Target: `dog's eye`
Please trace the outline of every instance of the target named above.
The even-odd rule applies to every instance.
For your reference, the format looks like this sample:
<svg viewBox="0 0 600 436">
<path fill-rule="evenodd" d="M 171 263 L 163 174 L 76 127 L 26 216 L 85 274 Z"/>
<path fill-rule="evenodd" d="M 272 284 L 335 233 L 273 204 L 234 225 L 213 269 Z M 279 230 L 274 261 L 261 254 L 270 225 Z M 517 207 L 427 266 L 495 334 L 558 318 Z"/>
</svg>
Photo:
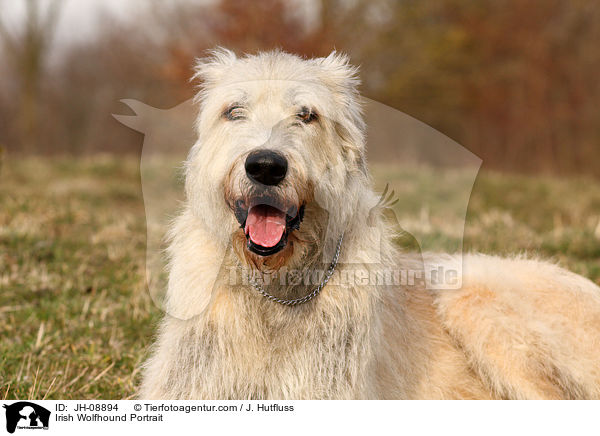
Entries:
<svg viewBox="0 0 600 436">
<path fill-rule="evenodd" d="M 302 107 L 298 113 L 295 116 L 303 122 L 307 124 L 317 119 L 317 115 L 315 112 L 310 109 L 306 107 Z"/>
<path fill-rule="evenodd" d="M 234 105 L 229 107 L 224 111 L 223 116 L 226 120 L 232 121 L 239 120 L 244 118 L 244 109 L 242 106 L 238 105 Z"/>
</svg>

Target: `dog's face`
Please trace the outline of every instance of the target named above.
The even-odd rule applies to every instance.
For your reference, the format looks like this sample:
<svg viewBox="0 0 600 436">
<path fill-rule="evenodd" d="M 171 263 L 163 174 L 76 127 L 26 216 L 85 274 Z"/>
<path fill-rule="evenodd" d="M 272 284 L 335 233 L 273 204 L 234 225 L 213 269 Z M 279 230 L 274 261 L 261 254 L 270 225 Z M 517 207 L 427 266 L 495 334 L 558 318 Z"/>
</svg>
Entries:
<svg viewBox="0 0 600 436">
<path fill-rule="evenodd" d="M 230 51 L 218 51 L 211 58 L 198 62 L 198 75 L 204 83 L 200 96 L 201 110 L 198 122 L 199 138 L 188 159 L 186 178 L 186 193 L 195 213 L 221 243 L 231 241 L 239 257 L 254 267 L 274 269 L 312 255 L 317 255 L 326 232 L 331 214 L 336 215 L 336 222 L 343 223 L 352 211 L 353 199 L 349 183 L 358 176 L 363 181 L 366 177 L 363 138 L 363 123 L 357 98 L 355 71 L 344 58 L 333 54 L 326 58 L 307 60 L 279 52 L 236 58 Z"/>
</svg>

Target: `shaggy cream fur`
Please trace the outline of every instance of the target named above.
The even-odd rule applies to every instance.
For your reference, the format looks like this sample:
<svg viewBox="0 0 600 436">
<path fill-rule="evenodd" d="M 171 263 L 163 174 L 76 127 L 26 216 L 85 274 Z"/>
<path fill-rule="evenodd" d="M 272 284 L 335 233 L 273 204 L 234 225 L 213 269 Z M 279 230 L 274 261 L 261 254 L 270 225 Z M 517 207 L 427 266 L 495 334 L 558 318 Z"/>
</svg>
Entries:
<svg viewBox="0 0 600 436">
<path fill-rule="evenodd" d="M 594 283 L 551 264 L 525 259 L 504 259 L 480 255 L 460 257 L 427 255 L 423 258 L 402 253 L 392 242 L 393 230 L 377 206 L 365 160 L 365 128 L 358 100 L 356 71 L 341 54 L 306 60 L 279 51 L 238 58 L 228 50 L 217 50 L 207 59 L 200 60 L 196 71 L 204 86 L 199 94 L 198 142 L 191 151 L 186 166 L 186 202 L 170 233 L 170 273 L 165 314 L 151 358 L 146 363 L 139 397 L 159 399 L 319 399 L 600 398 L 600 290 Z M 360 274 L 366 277 L 388 269 L 423 271 L 423 262 L 451 269 L 463 260 L 462 288 L 451 291 L 428 290 L 421 281 L 400 286 L 365 281 L 329 283 L 318 297 L 305 304 L 289 308 L 267 300 L 243 280 L 232 280 L 242 268 L 274 273 L 277 278 L 290 268 L 308 272 L 326 266 L 341 232 L 345 233 L 338 268 L 339 276 Z M 244 159 L 256 148 L 269 148 L 279 150 L 289 161 L 288 174 L 282 183 L 268 191 L 290 206 L 306 205 L 301 228 L 290 233 L 285 249 L 265 258 L 248 251 L 245 235 L 234 213 L 238 204 L 256 193 L 256 188 L 244 173 Z M 282 285 L 277 279 L 267 287 L 269 292 L 284 299 L 306 295 L 313 288 L 302 283 Z M 310 108 L 319 118 L 310 123 L 300 122 L 297 115 L 299 108 Z M 237 120 L 230 120 L 222 114 L 235 106 Z"/>
</svg>

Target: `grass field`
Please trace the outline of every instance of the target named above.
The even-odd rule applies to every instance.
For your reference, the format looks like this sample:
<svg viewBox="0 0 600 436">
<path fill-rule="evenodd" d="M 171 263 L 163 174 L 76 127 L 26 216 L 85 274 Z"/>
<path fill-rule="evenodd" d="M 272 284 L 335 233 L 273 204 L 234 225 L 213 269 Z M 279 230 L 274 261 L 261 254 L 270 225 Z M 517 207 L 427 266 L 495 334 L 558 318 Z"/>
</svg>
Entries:
<svg viewBox="0 0 600 436">
<path fill-rule="evenodd" d="M 87 398 L 117 399 L 132 397 L 139 375 L 138 368 L 145 356 L 161 313 L 149 297 L 144 280 L 145 250 L 145 217 L 137 159 L 104 158 L 90 159 L 26 159 L 5 161 L 0 171 L 0 398 L 37 398 L 58 399 Z M 563 180 L 484 173 L 477 179 L 468 210 L 464 241 L 464 249 L 492 253 L 526 253 L 553 259 L 600 284 L 600 182 L 582 178 Z M 453 215 L 452 192 L 437 192 L 433 209 L 414 206 L 420 192 L 428 190 L 440 175 L 423 169 L 397 173 L 390 167 L 375 168 L 379 186 L 388 182 L 403 199 L 395 209 L 407 224 L 404 228 L 427 241 L 428 246 L 443 250 L 453 246 L 460 237 L 456 232 L 459 216 Z M 450 174 L 443 185 L 457 177 Z"/>
</svg>

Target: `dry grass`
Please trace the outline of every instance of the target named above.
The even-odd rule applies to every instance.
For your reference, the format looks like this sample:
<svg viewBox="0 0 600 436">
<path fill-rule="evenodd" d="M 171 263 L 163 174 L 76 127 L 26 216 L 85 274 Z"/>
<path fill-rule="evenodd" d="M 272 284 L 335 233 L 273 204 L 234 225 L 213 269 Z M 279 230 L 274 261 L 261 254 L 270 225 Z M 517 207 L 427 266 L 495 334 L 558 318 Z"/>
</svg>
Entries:
<svg viewBox="0 0 600 436">
<path fill-rule="evenodd" d="M 138 166 L 136 159 L 114 159 L 106 157 L 82 160 L 66 159 L 47 160 L 33 159 L 6 161 L 0 172 L 0 371 L 0 398 L 100 398 L 107 399 L 126 398 L 133 395 L 139 367 L 151 342 L 155 324 L 161 314 L 149 298 L 144 279 L 145 245 L 145 221 Z M 469 210 L 465 239 L 466 249 L 488 252 L 526 252 L 552 258 L 600 283 L 600 184 L 587 179 L 559 180 L 487 174 L 481 175 L 475 187 Z M 458 235 L 444 231 L 452 218 L 453 206 L 451 192 L 438 198 L 440 207 L 433 213 L 418 208 L 419 193 L 428 188 L 440 176 L 422 169 L 398 173 L 382 167 L 375 172 L 405 197 L 395 210 L 414 226 L 409 230 L 439 249 L 451 248 Z"/>
<path fill-rule="evenodd" d="M 0 325 L 0 398 L 124 398 L 133 393 L 136 370 L 151 339 L 153 323 L 159 316 L 146 292 L 143 277 L 145 238 L 145 224 L 137 164 L 134 160 L 56 161 L 29 160 L 6 163 L 2 171 L 0 187 Z"/>
</svg>

